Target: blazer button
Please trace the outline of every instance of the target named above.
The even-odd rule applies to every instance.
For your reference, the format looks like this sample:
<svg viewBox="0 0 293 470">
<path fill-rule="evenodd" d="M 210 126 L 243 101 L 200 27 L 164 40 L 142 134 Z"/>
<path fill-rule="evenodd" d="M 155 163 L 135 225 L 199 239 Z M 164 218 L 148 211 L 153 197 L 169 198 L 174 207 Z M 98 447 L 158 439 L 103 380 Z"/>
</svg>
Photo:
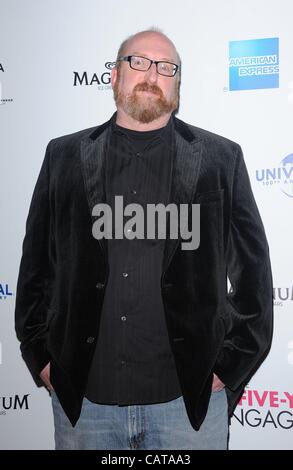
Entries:
<svg viewBox="0 0 293 470">
<path fill-rule="evenodd" d="M 96 288 L 99 289 L 103 289 L 105 285 L 105 284 L 100 282 L 96 284 Z"/>
<path fill-rule="evenodd" d="M 89 336 L 86 340 L 87 343 L 92 344 L 95 340 L 95 338 L 90 336 L 90 338 Z"/>
</svg>

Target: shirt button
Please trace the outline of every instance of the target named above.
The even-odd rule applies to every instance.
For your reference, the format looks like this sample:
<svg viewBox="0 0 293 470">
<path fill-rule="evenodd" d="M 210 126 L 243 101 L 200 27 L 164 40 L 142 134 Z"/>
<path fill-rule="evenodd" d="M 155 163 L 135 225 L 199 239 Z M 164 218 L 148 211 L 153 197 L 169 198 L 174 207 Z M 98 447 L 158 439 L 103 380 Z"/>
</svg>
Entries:
<svg viewBox="0 0 293 470">
<path fill-rule="evenodd" d="M 125 360 L 121 360 L 121 366 L 125 366 L 126 365 L 126 361 Z"/>
<path fill-rule="evenodd" d="M 138 192 L 134 189 L 132 189 L 131 192 L 131 194 L 136 195 L 137 193 Z"/>
<path fill-rule="evenodd" d="M 96 288 L 99 289 L 103 289 L 104 287 L 104 283 L 100 283 L 100 282 L 96 284 Z"/>
<path fill-rule="evenodd" d="M 124 321 L 126 321 L 126 316 L 121 316 L 121 320 Z"/>
<path fill-rule="evenodd" d="M 138 151 L 136 154 L 137 157 L 140 157 L 141 155 L 140 151 L 139 153 Z"/>
<path fill-rule="evenodd" d="M 125 279 L 126 278 L 130 275 L 126 272 L 123 272 L 122 275 Z"/>
<path fill-rule="evenodd" d="M 86 340 L 87 343 L 92 344 L 94 342 L 95 338 L 90 336 L 90 338 L 89 336 Z"/>
</svg>

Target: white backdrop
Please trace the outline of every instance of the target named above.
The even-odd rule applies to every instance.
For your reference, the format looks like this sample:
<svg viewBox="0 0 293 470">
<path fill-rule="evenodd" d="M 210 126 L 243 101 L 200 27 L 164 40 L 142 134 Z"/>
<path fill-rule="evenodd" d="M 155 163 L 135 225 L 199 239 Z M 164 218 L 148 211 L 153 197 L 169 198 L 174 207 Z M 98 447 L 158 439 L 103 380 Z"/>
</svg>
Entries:
<svg viewBox="0 0 293 470">
<path fill-rule="evenodd" d="M 286 164 L 288 178 L 273 177 L 275 169 L 282 168 L 282 160 L 293 152 L 292 120 L 293 116 L 293 4 L 292 0 L 184 0 L 178 2 L 167 0 L 149 0 L 143 3 L 132 0 L 53 0 L 49 2 L 37 0 L 0 0 L 0 101 L 1 159 L 0 184 L 1 192 L 0 333 L 0 449 L 53 449 L 53 421 L 50 400 L 46 391 L 36 387 L 21 358 L 14 330 L 14 306 L 16 285 L 26 218 L 32 193 L 48 141 L 52 138 L 102 123 L 109 118 L 115 109 L 105 63 L 114 60 L 119 45 L 126 36 L 151 26 L 158 26 L 174 41 L 181 55 L 183 64 L 181 95 L 180 118 L 195 125 L 223 135 L 240 143 L 243 149 L 255 196 L 262 216 L 270 246 L 275 290 L 275 325 L 273 346 L 269 356 L 251 381 L 232 421 L 230 443 L 230 449 L 293 449 L 292 429 L 293 425 L 293 339 L 292 226 L 293 182 L 292 163 Z M 280 71 L 278 88 L 229 91 L 229 41 L 279 38 Z"/>
</svg>

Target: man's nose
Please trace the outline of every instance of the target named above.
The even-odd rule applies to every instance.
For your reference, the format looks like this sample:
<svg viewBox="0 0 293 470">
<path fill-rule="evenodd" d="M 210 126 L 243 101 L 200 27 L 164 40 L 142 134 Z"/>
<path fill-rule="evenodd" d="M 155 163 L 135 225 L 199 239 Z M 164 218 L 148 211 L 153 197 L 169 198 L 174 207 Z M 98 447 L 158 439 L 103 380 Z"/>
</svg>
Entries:
<svg viewBox="0 0 293 470">
<path fill-rule="evenodd" d="M 155 63 L 152 63 L 150 68 L 146 73 L 147 78 L 150 82 L 155 83 L 157 81 L 158 75 Z"/>
</svg>

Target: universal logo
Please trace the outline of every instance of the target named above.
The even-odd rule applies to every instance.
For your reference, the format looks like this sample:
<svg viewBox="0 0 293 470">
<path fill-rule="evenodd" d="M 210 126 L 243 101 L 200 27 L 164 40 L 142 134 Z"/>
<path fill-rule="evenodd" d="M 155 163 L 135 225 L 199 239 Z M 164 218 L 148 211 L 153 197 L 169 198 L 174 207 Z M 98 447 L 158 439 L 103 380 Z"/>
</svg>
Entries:
<svg viewBox="0 0 293 470">
<path fill-rule="evenodd" d="M 293 198 L 293 152 L 283 158 L 280 163 L 280 165 L 274 168 L 265 168 L 256 170 L 256 181 L 266 188 L 269 188 L 275 185 L 277 185 L 283 194 L 284 194 L 288 197 Z"/>
<path fill-rule="evenodd" d="M 11 297 L 13 294 L 10 289 L 8 284 L 6 284 L 0 283 L 0 300 L 5 300 L 8 298 L 6 297 Z"/>
<path fill-rule="evenodd" d="M 274 306 L 279 307 L 283 307 L 283 303 L 286 301 L 293 301 L 293 286 L 289 287 L 277 287 L 273 288 L 273 292 Z"/>
<path fill-rule="evenodd" d="M 95 73 L 91 74 L 87 71 L 79 72 L 73 72 L 74 76 L 73 86 L 93 86 L 93 85 L 97 86 L 98 90 L 104 90 L 111 89 L 111 71 L 115 66 L 115 62 L 106 62 L 104 67 L 108 70 L 100 73 Z"/>
<path fill-rule="evenodd" d="M 29 408 L 28 398 L 30 394 L 21 395 L 15 394 L 17 395 L 6 397 L 4 396 L 0 397 L 0 415 L 6 415 L 7 411 L 26 410 L 30 409 Z"/>
</svg>

